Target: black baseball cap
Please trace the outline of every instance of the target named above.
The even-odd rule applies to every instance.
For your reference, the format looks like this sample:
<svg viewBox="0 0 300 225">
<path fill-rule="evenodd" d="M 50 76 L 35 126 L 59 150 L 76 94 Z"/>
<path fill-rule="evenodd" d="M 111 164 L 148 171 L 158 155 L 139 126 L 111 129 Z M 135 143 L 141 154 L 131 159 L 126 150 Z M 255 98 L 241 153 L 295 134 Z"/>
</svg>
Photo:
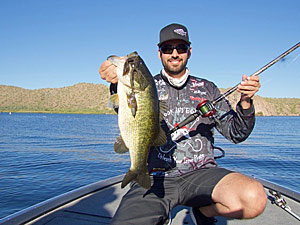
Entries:
<svg viewBox="0 0 300 225">
<path fill-rule="evenodd" d="M 189 40 L 189 38 L 188 31 L 186 27 L 180 24 L 173 23 L 173 24 L 168 25 L 160 30 L 160 41 L 158 44 L 159 48 L 164 42 L 171 40 L 175 40 L 177 39 L 185 41 L 189 46 L 191 43 Z"/>
</svg>

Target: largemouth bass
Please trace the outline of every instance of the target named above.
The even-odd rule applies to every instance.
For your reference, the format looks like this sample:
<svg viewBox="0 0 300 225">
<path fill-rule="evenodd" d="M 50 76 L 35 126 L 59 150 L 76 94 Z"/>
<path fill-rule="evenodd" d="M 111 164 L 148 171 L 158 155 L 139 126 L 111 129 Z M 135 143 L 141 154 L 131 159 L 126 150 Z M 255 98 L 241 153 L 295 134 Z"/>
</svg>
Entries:
<svg viewBox="0 0 300 225">
<path fill-rule="evenodd" d="M 136 52 L 134 52 L 124 57 L 111 56 L 107 59 L 117 66 L 116 72 L 118 77 L 117 95 L 111 95 L 111 102 L 118 107 L 118 123 L 120 131 L 120 135 L 117 139 L 114 145 L 114 150 L 118 153 L 123 153 L 129 150 L 131 162 L 131 165 L 122 182 L 121 187 L 122 189 L 130 182 L 134 180 L 138 182 L 143 188 L 150 189 L 151 185 L 149 173 L 147 167 L 148 152 L 151 146 L 160 146 L 166 142 L 166 136 L 160 125 L 161 116 L 156 86 L 153 78 L 150 72 L 141 58 Z"/>
</svg>

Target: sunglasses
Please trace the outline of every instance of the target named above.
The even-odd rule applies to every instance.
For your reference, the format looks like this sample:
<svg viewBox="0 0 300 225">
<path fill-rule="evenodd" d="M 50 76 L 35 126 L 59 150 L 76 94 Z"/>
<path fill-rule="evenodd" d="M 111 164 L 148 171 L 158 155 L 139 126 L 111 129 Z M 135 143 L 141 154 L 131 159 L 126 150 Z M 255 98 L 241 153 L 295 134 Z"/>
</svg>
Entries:
<svg viewBox="0 0 300 225">
<path fill-rule="evenodd" d="M 160 47 L 161 52 L 164 54 L 172 54 L 174 49 L 176 49 L 178 53 L 178 54 L 187 53 L 189 48 L 189 45 L 183 44 L 180 44 L 176 45 L 164 45 Z"/>
</svg>

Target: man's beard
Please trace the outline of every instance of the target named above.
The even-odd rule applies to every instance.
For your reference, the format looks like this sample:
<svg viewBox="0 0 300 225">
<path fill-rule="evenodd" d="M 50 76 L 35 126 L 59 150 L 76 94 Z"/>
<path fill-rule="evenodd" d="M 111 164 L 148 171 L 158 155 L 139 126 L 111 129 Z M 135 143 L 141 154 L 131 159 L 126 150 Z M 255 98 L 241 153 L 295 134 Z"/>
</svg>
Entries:
<svg viewBox="0 0 300 225">
<path fill-rule="evenodd" d="M 163 65 L 166 72 L 171 75 L 177 75 L 181 73 L 185 70 L 187 63 L 187 59 L 183 64 L 178 67 L 174 68 L 170 67 L 168 64 L 163 61 L 162 62 Z"/>
</svg>

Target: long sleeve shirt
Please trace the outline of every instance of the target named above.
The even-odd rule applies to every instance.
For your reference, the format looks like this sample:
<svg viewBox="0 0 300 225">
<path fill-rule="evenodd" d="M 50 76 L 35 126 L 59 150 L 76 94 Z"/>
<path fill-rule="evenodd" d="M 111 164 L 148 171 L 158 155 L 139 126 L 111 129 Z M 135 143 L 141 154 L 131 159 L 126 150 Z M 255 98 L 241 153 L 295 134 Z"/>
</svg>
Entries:
<svg viewBox="0 0 300 225">
<path fill-rule="evenodd" d="M 236 112 L 232 109 L 228 101 L 225 99 L 215 104 L 216 112 L 214 116 L 207 118 L 199 117 L 194 121 L 179 129 L 168 137 L 167 143 L 162 146 L 151 148 L 148 157 L 148 167 L 150 171 L 163 170 L 170 176 L 177 176 L 201 168 L 217 166 L 214 156 L 214 151 L 213 147 L 214 141 L 214 128 L 230 141 L 234 143 L 238 143 L 244 141 L 250 134 L 254 127 L 255 119 L 254 107 L 252 103 L 250 108 L 246 110 L 242 109 L 241 105 L 237 103 Z M 215 99 L 221 95 L 219 90 L 213 82 L 190 75 L 185 84 L 179 88 L 173 87 L 162 74 L 158 74 L 154 78 L 157 87 L 159 100 L 165 104 L 167 109 L 164 113 L 164 117 L 162 123 L 163 128 L 166 132 L 177 126 L 183 120 L 196 111 L 197 105 L 205 99 L 211 101 Z"/>
</svg>

